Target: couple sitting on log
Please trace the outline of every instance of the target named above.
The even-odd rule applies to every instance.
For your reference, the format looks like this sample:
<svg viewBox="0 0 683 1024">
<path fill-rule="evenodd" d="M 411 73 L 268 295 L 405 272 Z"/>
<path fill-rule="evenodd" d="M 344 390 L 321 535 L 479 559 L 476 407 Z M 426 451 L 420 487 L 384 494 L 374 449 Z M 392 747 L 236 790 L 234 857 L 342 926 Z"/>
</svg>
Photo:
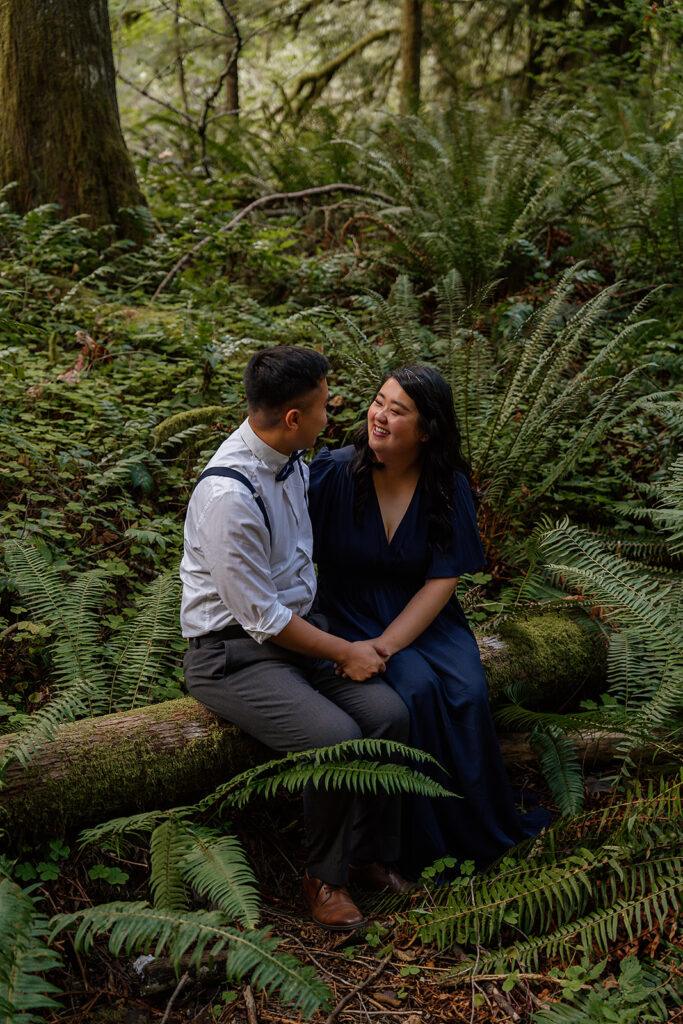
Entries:
<svg viewBox="0 0 683 1024">
<path fill-rule="evenodd" d="M 434 859 L 448 855 L 484 864 L 541 827 L 538 821 L 522 821 L 514 806 L 491 717 L 478 647 L 454 592 L 458 576 L 479 569 L 484 559 L 449 386 L 432 367 L 419 365 L 395 368 L 381 385 L 351 446 L 333 451 L 323 449 L 308 468 L 300 456 L 313 446 L 326 421 L 328 361 L 319 352 L 304 348 L 277 347 L 257 352 L 243 374 L 249 417 L 223 442 L 199 479 L 188 506 L 181 574 L 183 585 L 181 621 L 189 646 L 183 665 L 188 692 L 215 713 L 279 752 L 307 750 L 367 736 L 407 742 L 432 754 L 448 774 L 438 779 L 459 797 L 434 800 L 390 794 L 360 794 L 308 784 L 303 795 L 308 862 L 302 886 L 314 920 L 330 930 L 351 930 L 365 923 L 347 888 L 355 884 L 401 892 Z"/>
</svg>

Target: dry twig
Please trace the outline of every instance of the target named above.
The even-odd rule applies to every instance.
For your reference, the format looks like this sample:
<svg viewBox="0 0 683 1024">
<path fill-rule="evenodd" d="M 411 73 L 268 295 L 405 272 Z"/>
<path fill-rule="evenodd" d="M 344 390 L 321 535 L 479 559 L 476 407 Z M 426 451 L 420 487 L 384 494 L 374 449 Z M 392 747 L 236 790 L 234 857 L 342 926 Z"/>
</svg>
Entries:
<svg viewBox="0 0 683 1024">
<path fill-rule="evenodd" d="M 390 957 L 386 957 L 372 973 L 362 982 L 345 995 L 333 1009 L 326 1019 L 325 1024 L 334 1024 L 334 1022 L 345 1007 L 361 992 L 366 988 L 382 974 L 390 960 Z"/>
</svg>

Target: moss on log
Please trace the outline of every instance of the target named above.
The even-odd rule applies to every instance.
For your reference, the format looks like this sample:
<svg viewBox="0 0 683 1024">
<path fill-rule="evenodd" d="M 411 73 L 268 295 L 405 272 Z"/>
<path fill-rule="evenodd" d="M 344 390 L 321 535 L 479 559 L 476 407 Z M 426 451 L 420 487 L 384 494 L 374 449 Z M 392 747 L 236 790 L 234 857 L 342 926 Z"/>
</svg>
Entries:
<svg viewBox="0 0 683 1024">
<path fill-rule="evenodd" d="M 509 685 L 521 686 L 522 701 L 526 704 L 537 707 L 556 707 L 580 690 L 594 692 L 604 681 L 606 665 L 606 645 L 588 633 L 574 616 L 559 612 L 508 620 L 492 634 L 487 634 L 483 629 L 476 634 L 486 673 L 490 699 L 493 705 L 500 700 Z"/>
<path fill-rule="evenodd" d="M 40 745 L 27 768 L 14 761 L 8 765 L 4 778 L 5 786 L 0 792 L 0 825 L 8 831 L 10 840 L 23 836 L 63 834 L 123 814 L 156 807 L 171 807 L 194 799 L 219 782 L 266 758 L 265 748 L 197 703 L 193 698 L 188 697 L 125 712 L 80 721 L 60 727 L 53 741 Z M 0 738 L 0 756 L 13 737 Z"/>
<path fill-rule="evenodd" d="M 190 697 L 62 726 L 53 741 L 42 744 L 26 769 L 16 762 L 8 764 L 0 797 L 0 823 L 13 838 L 62 834 L 117 816 L 157 807 L 167 807 L 191 801 L 234 774 L 268 757 L 268 750 L 229 724 L 221 721 Z M 492 702 L 496 701 L 509 683 L 522 684 L 529 704 L 557 706 L 589 676 L 594 677 L 605 661 L 595 641 L 570 616 L 551 614 L 505 623 L 497 633 L 479 636 Z M 10 735 L 0 738 L 0 757 L 13 739 Z M 514 760 L 521 749 L 516 743 Z"/>
</svg>

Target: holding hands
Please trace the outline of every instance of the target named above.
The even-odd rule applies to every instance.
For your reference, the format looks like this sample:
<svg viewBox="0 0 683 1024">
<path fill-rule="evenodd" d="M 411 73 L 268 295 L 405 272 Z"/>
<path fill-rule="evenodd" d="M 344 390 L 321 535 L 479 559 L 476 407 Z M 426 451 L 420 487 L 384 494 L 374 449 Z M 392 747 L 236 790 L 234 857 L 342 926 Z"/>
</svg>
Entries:
<svg viewBox="0 0 683 1024">
<path fill-rule="evenodd" d="M 337 661 L 335 668 L 337 675 L 357 681 L 362 682 L 379 673 L 384 673 L 389 652 L 382 644 L 379 638 L 370 640 L 359 641 L 348 644 L 346 656 Z"/>
</svg>

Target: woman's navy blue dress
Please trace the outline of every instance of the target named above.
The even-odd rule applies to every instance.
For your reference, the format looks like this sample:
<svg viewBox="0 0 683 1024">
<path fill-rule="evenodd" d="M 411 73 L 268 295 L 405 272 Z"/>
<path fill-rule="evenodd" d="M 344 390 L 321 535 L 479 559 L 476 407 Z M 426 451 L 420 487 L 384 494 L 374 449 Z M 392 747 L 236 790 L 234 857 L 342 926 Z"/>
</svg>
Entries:
<svg viewBox="0 0 683 1024">
<path fill-rule="evenodd" d="M 461 798 L 409 798 L 405 807 L 401 867 L 415 877 L 438 857 L 451 856 L 483 866 L 526 837 L 537 833 L 547 821 L 547 812 L 531 812 L 522 819 L 515 807 L 490 712 L 486 683 L 477 644 L 455 595 L 432 623 L 412 644 L 388 660 L 385 678 L 403 699 L 411 712 L 411 744 L 434 755 L 450 777 L 436 777 Z M 356 525 L 353 514 L 354 482 L 349 471 L 355 448 L 348 447 L 332 452 L 324 448 L 311 465 L 309 499 L 315 541 L 314 558 L 318 566 L 318 605 L 330 621 L 330 631 L 351 641 L 379 636 L 429 578 L 457 577 L 480 568 L 485 563 L 470 488 L 465 475 L 456 472 L 450 509 L 454 534 L 447 553 L 428 552 L 426 500 L 420 484 L 390 543 L 387 539 L 374 487 L 370 494 L 361 527 Z"/>
</svg>

